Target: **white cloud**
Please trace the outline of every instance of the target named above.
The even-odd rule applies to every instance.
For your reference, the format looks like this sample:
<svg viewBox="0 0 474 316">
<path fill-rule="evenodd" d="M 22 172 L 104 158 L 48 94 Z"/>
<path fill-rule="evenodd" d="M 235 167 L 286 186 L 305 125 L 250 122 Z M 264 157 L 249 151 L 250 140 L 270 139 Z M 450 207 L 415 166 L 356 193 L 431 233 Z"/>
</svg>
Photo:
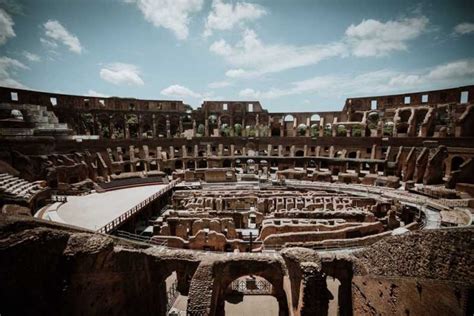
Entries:
<svg viewBox="0 0 474 316">
<path fill-rule="evenodd" d="M 326 75 L 328 76 L 318 76 L 305 80 L 293 82 L 290 86 L 282 89 L 274 88 L 264 91 L 260 91 L 247 88 L 240 91 L 239 94 L 242 97 L 260 99 L 274 99 L 286 96 L 296 95 L 308 93 L 329 97 L 343 93 L 347 96 L 359 96 L 398 93 L 406 91 L 439 89 L 448 86 L 472 84 L 474 79 L 474 59 L 465 59 L 451 62 L 433 67 L 432 68 L 410 73 L 399 72 L 387 69 L 365 73 L 354 76 L 350 75 L 338 76 Z"/>
<path fill-rule="evenodd" d="M 336 41 L 330 43 L 299 46 L 283 44 L 264 44 L 254 31 L 248 29 L 243 32 L 241 40 L 232 45 L 222 39 L 213 42 L 209 48 L 211 52 L 222 57 L 233 67 L 226 72 L 226 76 L 232 78 L 249 78 L 282 71 L 289 69 L 316 64 L 325 59 L 336 57 L 344 57 L 350 54 L 358 57 L 383 56 L 390 54 L 390 52 L 407 50 L 408 42 L 416 38 L 425 32 L 429 21 L 425 16 L 382 22 L 375 20 L 365 20 L 357 25 L 352 25 L 347 28 L 343 37 Z"/>
<path fill-rule="evenodd" d="M 41 36 L 40 41 L 41 43 L 48 48 L 53 49 L 58 47 L 58 44 L 56 42 L 46 39 L 42 37 Z"/>
<path fill-rule="evenodd" d="M 344 44 L 340 43 L 332 43 L 324 45 L 295 46 L 289 45 L 266 45 L 261 41 L 253 30 L 245 30 L 242 39 L 234 46 L 229 45 L 225 40 L 220 40 L 213 43 L 210 47 L 210 51 L 223 57 L 229 63 L 236 68 L 228 70 L 226 74 L 229 77 L 252 77 L 270 73 L 274 73 L 293 68 L 315 64 L 324 59 L 344 54 Z"/>
<path fill-rule="evenodd" d="M 208 84 L 208 87 L 212 89 L 217 89 L 227 87 L 232 85 L 232 83 L 224 80 L 225 81 L 219 81 L 213 82 Z"/>
<path fill-rule="evenodd" d="M 105 94 L 101 93 L 91 89 L 88 90 L 86 95 L 94 97 L 99 97 L 108 98 L 109 96 Z"/>
<path fill-rule="evenodd" d="M 13 28 L 14 23 L 12 19 L 8 13 L 4 10 L 0 8 L 0 45 L 4 45 L 8 38 L 14 37 L 16 36 L 14 31 Z"/>
<path fill-rule="evenodd" d="M 83 48 L 78 38 L 67 30 L 67 29 L 56 20 L 48 20 L 44 25 L 46 39 L 40 37 L 40 41 L 45 44 L 49 45 L 52 47 L 57 47 L 58 42 L 68 47 L 70 51 L 75 52 L 73 53 L 82 54 Z"/>
<path fill-rule="evenodd" d="M 144 82 L 140 76 L 140 72 L 137 66 L 131 64 L 119 63 L 113 63 L 107 65 L 100 70 L 100 77 L 104 80 L 116 85 L 134 85 L 139 86 L 144 85 Z"/>
<path fill-rule="evenodd" d="M 352 54 L 359 57 L 376 56 L 383 56 L 388 54 L 393 51 L 400 51 L 407 50 L 407 42 L 416 38 L 422 34 L 426 29 L 429 21 L 427 17 L 421 16 L 422 17 L 409 18 L 393 21 L 391 20 L 384 23 L 373 19 L 365 20 L 357 25 L 352 25 L 347 28 L 345 33 L 347 42 L 351 46 Z"/>
<path fill-rule="evenodd" d="M 156 27 L 163 27 L 172 31 L 178 39 L 183 40 L 188 37 L 189 31 L 190 14 L 200 11 L 203 4 L 203 0 L 125 0 L 129 3 L 135 3 L 144 16 L 147 21 L 151 23 Z"/>
<path fill-rule="evenodd" d="M 162 95 L 176 97 L 184 98 L 188 97 L 197 98 L 202 98 L 203 96 L 202 94 L 195 92 L 188 88 L 177 84 L 174 84 L 162 90 L 161 93 Z"/>
<path fill-rule="evenodd" d="M 32 62 L 37 62 L 41 61 L 41 57 L 33 53 L 27 51 L 23 51 L 23 56 L 28 60 Z"/>
<path fill-rule="evenodd" d="M 210 36 L 214 30 L 230 30 L 236 25 L 241 24 L 246 21 L 256 20 L 266 14 L 266 10 L 259 5 L 245 2 L 238 2 L 234 4 L 230 3 L 225 3 L 221 0 L 213 0 L 212 5 L 212 9 L 207 18 L 205 26 L 204 36 Z"/>
<path fill-rule="evenodd" d="M 13 78 L 12 77 L 12 71 L 14 75 L 16 70 L 28 70 L 29 68 L 19 61 L 8 57 L 2 56 L 0 59 L 0 86 L 3 86 L 15 88 L 20 88 L 27 89 L 27 87 Z"/>
<path fill-rule="evenodd" d="M 460 34 L 462 35 L 474 33 L 474 23 L 469 23 L 465 22 L 459 24 L 454 27 L 454 31 L 456 34 Z"/>
</svg>

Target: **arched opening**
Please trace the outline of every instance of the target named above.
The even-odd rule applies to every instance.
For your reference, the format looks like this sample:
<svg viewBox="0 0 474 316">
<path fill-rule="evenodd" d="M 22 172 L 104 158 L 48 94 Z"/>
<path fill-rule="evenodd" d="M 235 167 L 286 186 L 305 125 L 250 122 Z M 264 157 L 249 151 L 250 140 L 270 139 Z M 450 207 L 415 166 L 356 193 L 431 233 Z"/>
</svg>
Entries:
<svg viewBox="0 0 474 316">
<path fill-rule="evenodd" d="M 137 138 L 139 133 L 138 130 L 138 119 L 137 115 L 133 114 L 129 114 L 131 115 L 127 115 L 127 122 L 130 138 Z"/>
<path fill-rule="evenodd" d="M 392 136 L 393 133 L 394 123 L 390 121 L 384 123 L 383 132 L 383 136 Z"/>
<path fill-rule="evenodd" d="M 368 114 L 367 121 L 367 125 L 369 129 L 376 129 L 378 124 L 379 119 L 379 115 L 378 112 L 371 112 Z"/>
<path fill-rule="evenodd" d="M 346 156 L 349 158 L 353 159 L 357 158 L 357 152 L 353 151 L 351 152 Z"/>
<path fill-rule="evenodd" d="M 226 158 L 223 162 L 223 167 L 226 168 L 230 168 L 231 166 L 231 160 L 227 159 Z"/>
<path fill-rule="evenodd" d="M 321 119 L 319 114 L 313 114 L 310 119 L 312 123 L 313 122 L 319 122 Z"/>
<path fill-rule="evenodd" d="M 215 283 L 212 302 L 215 302 L 215 306 L 214 315 L 232 314 L 228 308 L 229 298 L 228 294 L 232 292 L 234 281 L 238 281 L 236 285 L 241 286 L 240 291 L 240 296 L 242 300 L 237 302 L 233 307 L 238 308 L 235 315 L 289 315 L 289 306 L 283 284 L 285 275 L 285 272 L 280 262 L 268 262 L 268 260 L 242 259 L 228 262 L 217 272 L 219 276 L 215 278 Z M 244 313 L 242 307 L 244 307 L 240 302 L 245 304 L 247 296 L 255 295 L 252 313 Z M 268 314 L 264 312 L 267 304 L 271 304 L 271 308 L 276 312 Z M 277 306 L 273 305 L 276 301 L 272 299 L 276 298 Z"/>
<path fill-rule="evenodd" d="M 305 136 L 307 128 L 307 126 L 306 125 L 302 123 L 303 124 L 299 124 L 297 128 L 297 132 L 299 136 Z"/>
<path fill-rule="evenodd" d="M 272 284 L 262 277 L 250 275 L 239 278 L 231 282 L 231 283 L 226 290 L 225 301 L 225 311 L 226 315 L 278 315 L 279 311 L 278 301 L 272 294 Z"/>
<path fill-rule="evenodd" d="M 183 168 L 183 164 L 182 160 L 176 160 L 175 163 L 175 169 L 181 169 Z"/>
<path fill-rule="evenodd" d="M 198 168 L 207 168 L 207 161 L 205 160 L 200 160 L 198 163 Z"/>
<path fill-rule="evenodd" d="M 274 137 L 279 137 L 280 135 L 280 128 L 278 127 L 272 127 L 271 130 L 271 136 Z"/>
<path fill-rule="evenodd" d="M 294 117 L 290 114 L 286 115 L 284 118 L 284 122 L 292 122 L 294 121 Z"/>
<path fill-rule="evenodd" d="M 455 171 L 460 169 L 460 166 L 464 163 L 464 159 L 463 158 L 459 156 L 456 156 L 452 158 L 451 163 L 451 171 Z"/>
<path fill-rule="evenodd" d="M 295 156 L 298 157 L 303 157 L 304 155 L 304 151 L 302 150 L 298 150 L 295 152 Z"/>
<path fill-rule="evenodd" d="M 347 135 L 347 131 L 345 125 L 338 125 L 337 128 L 337 136 L 345 136 Z"/>
<path fill-rule="evenodd" d="M 187 160 L 186 167 L 187 169 L 194 170 L 195 168 L 195 162 L 193 160 L 189 160 L 188 162 Z"/>
<path fill-rule="evenodd" d="M 411 115 L 411 111 L 409 110 L 404 110 L 406 111 L 402 111 L 399 113 L 400 121 L 403 122 L 408 122 L 409 119 Z"/>
<path fill-rule="evenodd" d="M 311 137 L 315 137 L 318 136 L 319 129 L 318 126 L 319 128 L 318 124 L 312 124 L 311 127 Z"/>
<path fill-rule="evenodd" d="M 326 123 L 328 124 L 325 124 L 324 132 L 324 136 L 332 136 L 332 127 L 331 123 Z"/>
</svg>

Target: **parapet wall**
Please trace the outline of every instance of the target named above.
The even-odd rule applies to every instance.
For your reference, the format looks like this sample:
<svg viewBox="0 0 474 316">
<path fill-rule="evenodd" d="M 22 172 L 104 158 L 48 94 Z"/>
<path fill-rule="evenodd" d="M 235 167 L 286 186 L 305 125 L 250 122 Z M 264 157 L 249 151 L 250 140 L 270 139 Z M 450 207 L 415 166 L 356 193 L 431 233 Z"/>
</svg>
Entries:
<svg viewBox="0 0 474 316">
<path fill-rule="evenodd" d="M 389 237 L 354 255 L 349 251 L 345 254 L 318 253 L 312 250 L 299 248 L 287 249 L 281 254 L 213 254 L 153 247 L 25 217 L 8 217 L 0 214 L 0 314 L 6 315 L 97 315 L 166 314 L 166 279 L 173 271 L 177 273 L 178 290 L 188 297 L 188 312 L 192 315 L 220 315 L 223 311 L 224 291 L 233 279 L 250 274 L 264 277 L 273 285 L 280 307 L 280 315 L 311 315 L 312 308 L 324 308 L 319 293 L 326 293 L 326 275 L 340 279 L 343 286 L 339 298 L 346 302 L 345 315 L 411 314 L 427 314 L 472 315 L 472 293 L 474 276 L 472 270 L 474 257 L 472 247 L 473 228 L 447 229 L 410 233 L 405 235 Z"/>
</svg>

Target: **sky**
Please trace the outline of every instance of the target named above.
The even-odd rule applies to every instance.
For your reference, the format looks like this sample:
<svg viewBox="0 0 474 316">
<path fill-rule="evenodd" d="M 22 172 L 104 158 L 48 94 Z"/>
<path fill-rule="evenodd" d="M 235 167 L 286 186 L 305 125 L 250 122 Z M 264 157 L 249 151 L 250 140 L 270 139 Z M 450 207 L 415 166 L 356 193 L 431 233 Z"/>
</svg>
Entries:
<svg viewBox="0 0 474 316">
<path fill-rule="evenodd" d="M 4 86 L 67 94 L 183 100 L 195 108 L 205 100 L 258 100 L 269 111 L 332 111 L 341 110 L 346 98 L 431 90 L 474 84 L 474 1 L 465 1 L 303 0 L 41 0 L 0 0 L 0 86 Z"/>
</svg>

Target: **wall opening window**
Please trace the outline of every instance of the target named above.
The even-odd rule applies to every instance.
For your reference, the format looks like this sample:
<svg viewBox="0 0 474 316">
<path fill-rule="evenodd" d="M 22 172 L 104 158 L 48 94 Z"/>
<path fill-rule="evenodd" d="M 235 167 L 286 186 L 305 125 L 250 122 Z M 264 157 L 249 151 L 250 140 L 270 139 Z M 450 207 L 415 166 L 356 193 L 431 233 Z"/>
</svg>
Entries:
<svg viewBox="0 0 474 316">
<path fill-rule="evenodd" d="M 467 91 L 462 91 L 461 94 L 460 98 L 460 102 L 461 104 L 468 103 L 469 92 Z"/>
<path fill-rule="evenodd" d="M 411 97 L 409 96 L 405 96 L 404 99 L 404 104 L 410 104 L 411 102 Z"/>
<path fill-rule="evenodd" d="M 226 111 L 228 110 L 228 105 L 229 104 L 225 103 L 222 105 L 223 110 Z"/>
<path fill-rule="evenodd" d="M 424 94 L 423 96 L 422 94 L 422 101 L 421 99 L 422 103 L 427 103 L 428 101 L 428 94 Z"/>
<path fill-rule="evenodd" d="M 377 108 L 377 100 L 371 100 L 371 110 L 376 110 Z"/>
<path fill-rule="evenodd" d="M 57 98 L 55 97 L 50 97 L 50 101 L 53 106 L 56 106 L 57 104 Z"/>
<path fill-rule="evenodd" d="M 254 111 L 253 104 L 254 103 L 249 103 L 248 106 L 248 112 L 253 112 Z"/>
<path fill-rule="evenodd" d="M 11 100 L 14 101 L 18 101 L 18 93 L 16 92 L 11 92 Z"/>
<path fill-rule="evenodd" d="M 99 99 L 99 103 L 103 106 L 105 106 L 105 100 L 103 99 Z"/>
</svg>

